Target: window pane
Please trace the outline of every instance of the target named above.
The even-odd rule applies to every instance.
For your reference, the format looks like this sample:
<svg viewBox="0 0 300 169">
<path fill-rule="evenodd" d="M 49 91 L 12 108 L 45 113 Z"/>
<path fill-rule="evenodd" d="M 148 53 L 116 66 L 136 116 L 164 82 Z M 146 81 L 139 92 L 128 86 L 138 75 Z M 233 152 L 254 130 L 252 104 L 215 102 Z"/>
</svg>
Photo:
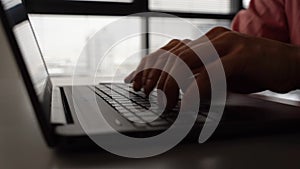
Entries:
<svg viewBox="0 0 300 169">
<path fill-rule="evenodd" d="M 185 12 L 204 13 L 216 13 L 227 14 L 231 12 L 231 5 L 230 0 L 149 0 L 149 6 L 151 10 L 168 11 Z"/>
<path fill-rule="evenodd" d="M 120 17 L 104 16 L 79 16 L 57 15 L 30 15 L 31 20 L 39 43 L 48 68 L 51 75 L 72 75 L 74 68 L 77 63 L 77 60 L 86 44 L 91 37 L 102 28 L 116 20 Z M 123 66 L 119 67 L 123 60 L 130 55 L 132 51 L 137 51 L 141 49 L 141 37 L 136 37 L 128 38 L 120 43 L 108 53 L 108 55 L 102 63 L 103 66 L 98 69 L 95 65 L 95 57 L 100 57 L 98 53 L 104 52 L 105 44 L 119 40 L 117 33 L 113 35 L 106 35 L 91 46 L 85 52 L 84 62 L 80 62 L 77 66 L 82 74 L 83 75 L 94 75 L 97 68 L 97 75 L 102 76 L 112 76 L 118 68 L 122 69 L 123 77 L 136 66 L 140 59 L 140 57 L 132 59 L 126 62 L 127 66 Z M 141 31 L 141 19 L 134 17 L 126 19 L 128 25 L 131 25 L 130 29 L 135 29 L 136 33 Z M 124 31 L 128 31 L 128 26 L 121 30 Z"/>
<path fill-rule="evenodd" d="M 150 21 L 150 31 L 153 32 L 157 32 L 161 33 L 156 35 L 154 34 L 150 34 L 150 45 L 152 50 L 154 50 L 160 47 L 165 44 L 172 39 L 176 38 L 177 39 L 196 39 L 202 36 L 203 35 L 212 28 L 216 26 L 230 27 L 230 21 L 228 20 L 203 19 L 189 19 L 188 18 L 187 23 L 183 23 L 177 19 L 171 18 L 151 18 Z M 166 32 L 166 35 L 175 35 L 175 37 L 170 37 L 160 35 L 164 32 Z M 200 30 L 202 34 L 199 34 L 199 31 L 195 31 L 194 27 L 192 26 L 196 26 Z"/>
<path fill-rule="evenodd" d="M 134 1 L 132 0 L 71 0 L 74 1 L 85 1 L 90 2 L 88 1 L 102 2 L 111 2 L 126 3 L 131 3 Z"/>
<path fill-rule="evenodd" d="M 248 8 L 251 0 L 243 0 L 243 4 L 244 8 Z"/>
</svg>

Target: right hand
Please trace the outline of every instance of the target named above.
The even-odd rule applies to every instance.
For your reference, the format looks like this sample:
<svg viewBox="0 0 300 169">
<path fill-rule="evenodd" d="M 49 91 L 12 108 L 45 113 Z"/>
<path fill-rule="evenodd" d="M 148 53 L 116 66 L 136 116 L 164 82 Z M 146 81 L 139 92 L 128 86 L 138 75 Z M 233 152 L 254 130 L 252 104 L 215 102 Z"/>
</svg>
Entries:
<svg viewBox="0 0 300 169">
<path fill-rule="evenodd" d="M 177 103 L 179 92 L 179 88 L 174 80 L 165 72 L 180 72 L 180 67 L 174 57 L 170 57 L 170 52 L 186 63 L 195 75 L 196 80 L 196 84 L 192 84 L 185 90 L 187 95 L 194 90 L 190 90 L 197 85 L 201 95 L 209 95 L 210 89 L 210 82 L 205 69 L 201 61 L 195 51 L 201 52 L 205 43 L 210 42 L 214 47 L 218 53 L 226 75 L 228 89 L 235 92 L 244 93 L 248 93 L 259 92 L 265 90 L 271 90 L 275 92 L 283 93 L 299 88 L 299 82 L 298 78 L 300 71 L 300 48 L 295 46 L 268 39 L 250 36 L 236 32 L 223 28 L 214 28 L 204 36 L 194 41 L 188 40 L 181 41 L 177 40 L 173 40 L 169 43 L 157 51 L 145 57 L 141 62 L 137 69 L 124 80 L 127 82 L 133 82 L 133 86 L 135 90 L 139 90 L 143 88 L 145 93 L 149 94 L 156 86 L 166 94 L 169 109 Z M 215 65 L 213 60 L 207 67 L 214 68 Z M 153 69 L 148 69 L 154 66 L 161 70 Z"/>
</svg>

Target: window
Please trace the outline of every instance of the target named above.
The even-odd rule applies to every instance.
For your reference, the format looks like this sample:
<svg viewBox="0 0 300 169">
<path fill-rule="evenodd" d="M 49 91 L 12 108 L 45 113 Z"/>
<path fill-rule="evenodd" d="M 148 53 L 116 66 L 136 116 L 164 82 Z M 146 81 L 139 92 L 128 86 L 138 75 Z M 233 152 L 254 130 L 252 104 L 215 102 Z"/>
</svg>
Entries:
<svg viewBox="0 0 300 169">
<path fill-rule="evenodd" d="M 71 4 L 62 1 L 62 8 L 56 4 L 51 5 L 51 1 L 47 2 L 47 8 L 42 4 L 41 0 L 37 1 L 33 0 L 28 0 L 27 6 L 30 13 L 30 18 L 51 76 L 71 76 L 76 65 L 78 57 L 83 53 L 83 48 L 90 38 L 101 29 L 118 19 L 123 15 L 137 12 L 147 12 L 152 11 L 169 12 L 180 15 L 186 13 L 183 17 L 200 29 L 204 34 L 213 27 L 218 26 L 230 27 L 231 19 L 237 11 L 233 11 L 233 2 L 238 2 L 238 0 L 187 0 L 149 0 L 149 4 L 145 4 L 143 0 L 81 0 L 81 9 L 89 9 L 78 12 L 77 7 L 73 9 Z M 131 55 L 145 47 L 149 47 L 154 50 L 160 47 L 173 38 L 186 39 L 184 38 L 196 39 L 202 35 L 193 31 L 173 18 L 163 17 L 151 17 L 147 19 L 143 17 L 135 16 L 137 17 L 129 17 L 127 24 L 130 25 L 130 29 L 135 29 L 137 33 L 144 30 L 155 31 L 172 31 L 178 37 L 163 37 L 149 34 L 149 36 L 142 35 L 130 38 L 122 42 L 116 47 L 109 52 L 100 69 L 95 64 L 95 59 L 106 44 L 115 39 L 114 35 L 104 40 L 98 41 L 94 44 L 84 53 L 85 57 L 83 62 L 78 63 L 77 67 L 79 67 L 82 75 L 94 75 L 95 71 L 97 76 L 113 76 L 118 68 L 119 76 L 124 76 L 135 68 L 143 56 L 135 56 L 123 63 L 125 58 Z M 122 2 L 120 3 L 103 3 L 98 1 L 105 1 Z M 120 29 L 120 31 L 128 31 L 128 25 L 126 29 Z M 88 2 L 85 7 L 83 2 Z M 62 9 L 69 9 L 65 11 Z"/>
<path fill-rule="evenodd" d="M 227 14 L 231 12 L 231 5 L 230 0 L 149 0 L 149 6 L 151 10 L 166 11 L 173 11 L 186 12 L 201 13 L 199 12 L 206 13 L 212 13 Z"/>
<path fill-rule="evenodd" d="M 103 40 L 91 45 L 87 51 L 83 51 L 84 48 L 89 39 L 93 37 L 103 27 L 119 18 L 120 17 L 106 16 L 81 16 L 59 15 L 30 15 L 30 18 L 48 68 L 51 75 L 57 76 L 68 75 L 72 75 L 78 59 L 80 55 L 86 55 L 84 62 L 78 63 L 77 67 L 82 75 L 92 75 L 96 72 L 96 67 L 94 63 L 95 57 L 99 57 L 98 54 L 101 49 L 110 41 L 117 37 L 111 34 L 110 39 Z M 112 76 L 118 66 L 126 56 L 130 55 L 132 51 L 136 51 L 141 49 L 141 41 L 140 37 L 136 37 L 127 40 L 121 43 L 109 53 L 98 71 L 99 75 Z M 141 18 L 130 18 L 127 23 L 132 25 L 131 29 L 136 29 L 136 32 L 140 32 L 141 26 Z M 127 69 L 123 70 L 124 74 L 127 73 L 137 65 L 140 58 L 132 59 L 132 63 L 127 63 Z M 122 31 L 127 31 L 126 29 L 122 29 Z"/>
<path fill-rule="evenodd" d="M 244 8 L 248 8 L 251 0 L 243 0 L 243 6 Z"/>
<path fill-rule="evenodd" d="M 151 18 L 150 21 L 150 32 L 157 32 L 174 35 L 173 39 L 174 38 L 179 39 L 191 39 L 191 40 L 199 38 L 212 28 L 216 26 L 230 27 L 230 22 L 229 20 L 207 19 L 187 19 L 185 20 L 189 23 L 185 23 L 185 21 L 179 21 L 178 19 L 170 18 Z M 153 34 L 150 34 L 150 48 L 152 49 L 156 49 L 164 45 L 169 41 L 170 41 L 170 37 L 166 37 Z M 193 27 L 193 26 L 197 27 L 200 31 L 196 31 Z"/>
<path fill-rule="evenodd" d="M 103 2 L 111 2 L 126 3 L 131 3 L 134 1 L 132 0 L 72 0 L 75 1 L 88 1 Z"/>
</svg>

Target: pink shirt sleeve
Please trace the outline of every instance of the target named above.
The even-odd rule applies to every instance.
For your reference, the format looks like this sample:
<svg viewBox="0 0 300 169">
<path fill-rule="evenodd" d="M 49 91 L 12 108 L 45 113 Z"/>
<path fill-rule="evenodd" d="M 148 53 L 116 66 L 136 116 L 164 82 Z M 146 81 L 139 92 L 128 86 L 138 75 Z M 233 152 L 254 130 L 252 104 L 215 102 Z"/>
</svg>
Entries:
<svg viewBox="0 0 300 169">
<path fill-rule="evenodd" d="M 286 14 L 285 3 L 286 0 L 252 0 L 248 9 L 240 11 L 234 19 L 232 25 L 232 29 L 239 32 L 256 36 L 263 37 L 271 39 L 289 43 L 290 42 L 289 29 L 288 22 Z"/>
</svg>

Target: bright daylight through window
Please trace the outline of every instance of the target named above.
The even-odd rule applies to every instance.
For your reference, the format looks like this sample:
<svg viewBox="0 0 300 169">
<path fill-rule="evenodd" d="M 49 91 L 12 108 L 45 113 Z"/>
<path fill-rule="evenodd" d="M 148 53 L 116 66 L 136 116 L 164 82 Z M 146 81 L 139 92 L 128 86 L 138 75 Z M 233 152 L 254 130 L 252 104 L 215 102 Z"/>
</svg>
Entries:
<svg viewBox="0 0 300 169">
<path fill-rule="evenodd" d="M 121 17 L 117 16 L 96 16 L 74 15 L 53 15 L 31 14 L 30 17 L 49 71 L 52 76 L 67 76 L 72 74 L 78 58 L 88 40 L 97 32 L 109 24 Z M 231 9 L 230 0 L 169 0 L 149 0 L 149 9 L 157 11 L 170 11 L 202 13 L 228 14 Z M 103 65 L 110 65 L 102 67 L 97 72 L 97 76 L 112 76 L 125 58 L 140 50 L 143 46 L 145 39 L 141 36 L 139 37 L 131 38 L 121 43 L 106 58 Z M 161 18 L 155 17 L 149 19 L 149 30 L 170 29 L 176 27 L 177 29 L 172 31 L 178 31 L 178 38 L 185 36 L 189 38 L 197 38 L 201 36 L 177 24 L 175 19 L 169 18 Z M 97 43 L 89 50 L 84 62 L 81 62 L 79 65 L 82 75 L 93 75 L 96 68 L 92 64 L 99 52 L 108 41 L 114 40 L 114 34 L 111 37 Z M 218 19 L 191 19 L 185 18 L 190 22 L 197 26 L 204 33 L 214 26 L 222 26 L 229 27 L 231 21 Z M 136 29 L 136 32 L 142 32 L 144 22 L 142 17 L 130 17 L 127 24 L 131 24 L 131 29 Z M 132 59 L 120 68 L 124 76 L 135 68 L 142 56 Z M 149 46 L 156 49 L 171 39 L 153 36 L 149 36 Z M 127 31 L 125 28 L 121 31 Z M 123 1 L 128 3 L 128 0 Z"/>
</svg>

